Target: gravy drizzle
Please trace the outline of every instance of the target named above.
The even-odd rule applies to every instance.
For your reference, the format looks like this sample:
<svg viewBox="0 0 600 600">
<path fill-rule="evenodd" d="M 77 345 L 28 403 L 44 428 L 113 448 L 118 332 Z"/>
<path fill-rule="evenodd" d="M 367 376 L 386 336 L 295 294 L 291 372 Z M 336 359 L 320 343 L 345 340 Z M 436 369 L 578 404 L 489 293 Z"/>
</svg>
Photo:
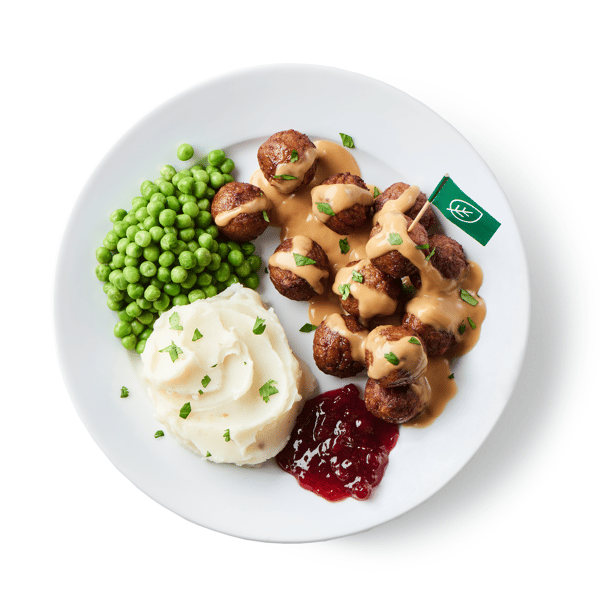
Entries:
<svg viewBox="0 0 600 600">
<path fill-rule="evenodd" d="M 331 275 L 323 293 L 309 301 L 309 318 L 311 323 L 317 325 L 327 316 L 329 327 L 350 340 L 353 351 L 364 362 L 364 343 L 351 336 L 361 336 L 348 331 L 340 314 L 340 298 L 333 290 L 342 283 L 349 283 L 354 297 L 357 285 L 351 278 L 351 271 L 360 268 L 359 263 L 348 269 L 349 277 L 343 273 L 348 262 L 365 260 L 396 249 L 419 268 L 422 285 L 406 306 L 406 310 L 433 327 L 454 332 L 459 340 L 449 357 L 428 359 L 425 375 L 412 385 L 419 394 L 431 394 L 431 399 L 423 413 L 404 426 L 425 427 L 434 421 L 457 391 L 450 366 L 451 360 L 468 352 L 476 344 L 485 314 L 485 304 L 478 291 L 482 283 L 482 270 L 472 260 L 461 281 L 444 279 L 409 238 L 403 212 L 413 206 L 420 191 L 417 186 L 410 186 L 397 200 L 388 200 L 372 221 L 381 225 L 382 230 L 369 241 L 371 222 L 352 234 L 341 236 L 332 231 L 314 214 L 311 192 L 319 187 L 320 182 L 333 175 L 345 172 L 360 176 L 360 170 L 351 153 L 338 144 L 325 140 L 315 141 L 318 164 L 314 179 L 301 190 L 288 194 L 282 191 L 283 178 L 274 185 L 268 183 L 259 168 L 252 176 L 249 182 L 262 189 L 265 195 L 273 203 L 271 224 L 281 228 L 280 240 L 298 236 L 305 236 L 319 244 L 330 260 Z M 393 308 L 385 319 L 385 323 L 400 324 L 402 314 L 395 313 Z M 403 241 L 401 245 L 390 245 L 388 233 L 398 233 Z M 477 304 L 471 305 L 461 299 L 461 290 L 466 290 Z M 301 177 L 295 173 L 287 172 L 287 168 L 305 168 L 297 162 L 286 164 L 286 173 Z M 341 239 L 347 239 L 350 250 L 344 254 L 340 246 Z M 379 306 L 377 313 L 382 314 L 387 311 Z M 372 203 L 373 187 L 369 186 Z"/>
</svg>

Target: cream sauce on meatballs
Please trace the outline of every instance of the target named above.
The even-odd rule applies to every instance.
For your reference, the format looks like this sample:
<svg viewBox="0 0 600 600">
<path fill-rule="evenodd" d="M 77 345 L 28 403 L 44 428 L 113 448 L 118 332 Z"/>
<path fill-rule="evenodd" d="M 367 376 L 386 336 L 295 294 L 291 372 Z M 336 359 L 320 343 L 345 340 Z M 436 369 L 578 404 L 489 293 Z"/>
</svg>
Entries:
<svg viewBox="0 0 600 600">
<path fill-rule="evenodd" d="M 337 333 L 348 340 L 353 360 L 365 364 L 365 347 L 368 331 L 361 331 L 353 332 L 349 329 L 344 320 L 342 315 L 338 313 L 333 313 L 324 318 L 325 325 L 332 331 Z"/>
<path fill-rule="evenodd" d="M 216 225 L 220 228 L 225 227 L 236 217 L 241 214 L 246 214 L 261 213 L 270 209 L 271 207 L 271 202 L 267 196 L 263 192 L 263 195 L 255 197 L 248 201 L 230 210 L 223 211 L 216 215 L 214 219 Z"/>
<path fill-rule="evenodd" d="M 353 184 L 348 184 L 338 183 L 334 184 L 319 185 L 313 188 L 311 192 L 312 206 L 313 215 L 322 222 L 326 223 L 332 216 L 350 208 L 357 204 L 368 206 L 372 205 L 374 200 L 372 192 Z M 323 204 L 329 205 L 330 211 L 323 210 Z"/>
<path fill-rule="evenodd" d="M 477 342 L 481 325 L 485 317 L 485 303 L 478 293 L 482 280 L 481 269 L 472 261 L 461 280 L 445 280 L 429 262 L 426 255 L 417 248 L 408 235 L 406 220 L 396 215 L 413 207 L 420 192 L 418 186 L 410 186 L 398 199 L 387 201 L 374 218 L 388 234 L 393 228 L 403 239 L 403 244 L 393 245 L 391 249 L 398 250 L 419 268 L 422 284 L 406 308 L 425 323 L 457 333 L 458 342 L 448 357 L 429 359 L 425 375 L 411 385 L 421 394 L 432 394 L 427 407 L 416 419 L 404 425 L 423 427 L 429 425 L 443 410 L 448 401 L 456 394 L 457 388 L 450 366 L 450 360 L 469 351 Z M 328 177 L 345 172 L 360 176 L 360 170 L 352 154 L 340 145 L 330 141 L 316 140 L 317 169 L 312 181 L 297 192 L 286 194 L 269 184 L 259 168 L 249 181 L 260 188 L 273 203 L 272 224 L 281 228 L 281 240 L 303 234 L 318 243 L 328 256 L 331 267 L 330 285 L 326 287 L 325 292 L 309 301 L 309 318 L 316 326 L 326 317 L 340 311 L 340 296 L 334 292 L 336 276 L 350 262 L 368 259 L 367 247 L 371 228 L 369 224 L 346 236 L 336 234 L 314 215 L 311 191 Z M 384 232 L 369 247 L 371 252 L 385 253 Z M 402 315 L 397 314 L 385 318 L 386 323 L 399 324 Z M 380 305 L 378 314 L 385 312 Z M 369 186 L 371 196 L 374 188 Z M 348 244 L 339 244 L 342 239 Z"/>
</svg>

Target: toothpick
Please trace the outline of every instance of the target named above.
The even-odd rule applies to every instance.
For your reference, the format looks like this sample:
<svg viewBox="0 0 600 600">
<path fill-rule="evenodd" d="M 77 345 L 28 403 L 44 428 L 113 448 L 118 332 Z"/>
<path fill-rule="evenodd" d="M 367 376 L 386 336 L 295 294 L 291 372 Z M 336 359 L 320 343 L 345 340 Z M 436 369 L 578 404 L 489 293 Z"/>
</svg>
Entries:
<svg viewBox="0 0 600 600">
<path fill-rule="evenodd" d="M 423 206 L 409 227 L 407 231 L 410 233 L 413 228 L 419 221 L 425 212 L 431 205 L 436 196 L 448 180 L 450 175 L 447 172 L 436 188 L 433 193 Z"/>
</svg>

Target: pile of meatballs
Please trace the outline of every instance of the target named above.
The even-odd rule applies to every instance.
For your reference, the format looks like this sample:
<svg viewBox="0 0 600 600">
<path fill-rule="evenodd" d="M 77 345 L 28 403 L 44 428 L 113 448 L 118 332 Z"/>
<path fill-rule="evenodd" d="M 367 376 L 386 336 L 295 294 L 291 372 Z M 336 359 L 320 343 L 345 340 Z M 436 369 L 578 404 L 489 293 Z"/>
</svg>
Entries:
<svg viewBox="0 0 600 600">
<path fill-rule="evenodd" d="M 421 286 L 420 270 L 396 249 L 372 259 L 350 262 L 349 267 L 357 266 L 359 284 L 386 296 L 385 303 L 389 308 L 391 299 L 395 306 L 394 314 L 398 325 L 379 325 L 378 319 L 381 315 L 360 315 L 358 299 L 347 289 L 345 294 L 338 290 L 334 290 L 340 297 L 340 314 L 346 330 L 355 336 L 346 336 L 337 328 L 329 328 L 326 317 L 314 333 L 313 354 L 316 365 L 324 373 L 341 378 L 353 377 L 370 367 L 374 359 L 369 341 L 375 333 L 393 342 L 409 336 L 423 353 L 423 361 L 410 373 L 402 362 L 394 371 L 379 379 L 369 377 L 365 389 L 365 406 L 376 416 L 391 423 L 404 423 L 413 419 L 425 409 L 430 399 L 430 390 L 424 374 L 427 358 L 440 357 L 450 352 L 457 342 L 455 333 L 438 329 L 422 322 L 414 315 L 406 311 L 406 305 Z M 427 208 L 409 232 L 409 237 L 443 278 L 456 280 L 462 277 L 468 268 L 468 262 L 461 245 L 443 234 L 427 234 L 436 224 L 436 218 L 431 208 Z M 279 166 L 302 160 L 307 156 L 316 156 L 314 144 L 307 136 L 293 129 L 274 134 L 258 149 L 258 164 L 266 180 L 277 189 L 283 179 L 276 175 Z M 370 238 L 382 230 L 377 220 L 377 214 L 387 202 L 398 199 L 410 186 L 400 181 L 390 186 L 374 198 L 371 205 L 357 204 L 341 211 L 324 222 L 326 226 L 341 237 L 371 226 Z M 272 265 L 269 269 L 270 279 L 278 292 L 290 300 L 306 302 L 318 294 L 311 284 L 295 272 Z M 269 213 L 269 209 L 259 212 L 242 212 L 228 222 L 221 232 L 231 239 L 240 242 L 253 240 L 264 231 L 268 224 Z M 221 211 L 229 211 L 264 194 L 259 188 L 251 184 L 231 183 L 222 187 L 215 196 L 211 209 L 214 219 Z M 331 286 L 332 276 L 329 260 L 321 246 L 314 239 L 306 256 L 314 261 L 314 266 L 324 271 L 323 284 Z M 314 182 L 317 158 L 307 162 L 305 173 L 286 181 L 287 191 L 297 191 Z M 361 177 L 347 173 L 340 173 L 328 178 L 318 185 L 350 185 L 369 190 Z M 427 201 L 426 195 L 420 192 L 413 206 L 403 214 L 409 228 Z M 291 252 L 293 241 L 292 237 L 283 241 L 274 252 Z M 357 353 L 348 337 L 352 337 L 356 346 L 356 337 L 365 340 L 362 353 Z"/>
</svg>

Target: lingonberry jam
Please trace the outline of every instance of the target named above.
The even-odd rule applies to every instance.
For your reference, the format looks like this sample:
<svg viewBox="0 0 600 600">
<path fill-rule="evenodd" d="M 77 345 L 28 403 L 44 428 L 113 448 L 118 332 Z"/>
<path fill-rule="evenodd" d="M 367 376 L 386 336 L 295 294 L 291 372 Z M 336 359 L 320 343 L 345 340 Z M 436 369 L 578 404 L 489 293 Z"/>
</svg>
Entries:
<svg viewBox="0 0 600 600">
<path fill-rule="evenodd" d="M 367 410 L 356 386 L 352 384 L 342 388 L 328 392 L 307 401 L 297 421 L 288 444 L 275 458 L 282 469 L 295 476 L 301 486 L 333 502 L 349 497 L 364 500 L 369 498 L 374 488 L 380 483 L 387 465 L 389 453 L 396 443 L 399 435 L 399 427 L 376 418 Z"/>
</svg>

